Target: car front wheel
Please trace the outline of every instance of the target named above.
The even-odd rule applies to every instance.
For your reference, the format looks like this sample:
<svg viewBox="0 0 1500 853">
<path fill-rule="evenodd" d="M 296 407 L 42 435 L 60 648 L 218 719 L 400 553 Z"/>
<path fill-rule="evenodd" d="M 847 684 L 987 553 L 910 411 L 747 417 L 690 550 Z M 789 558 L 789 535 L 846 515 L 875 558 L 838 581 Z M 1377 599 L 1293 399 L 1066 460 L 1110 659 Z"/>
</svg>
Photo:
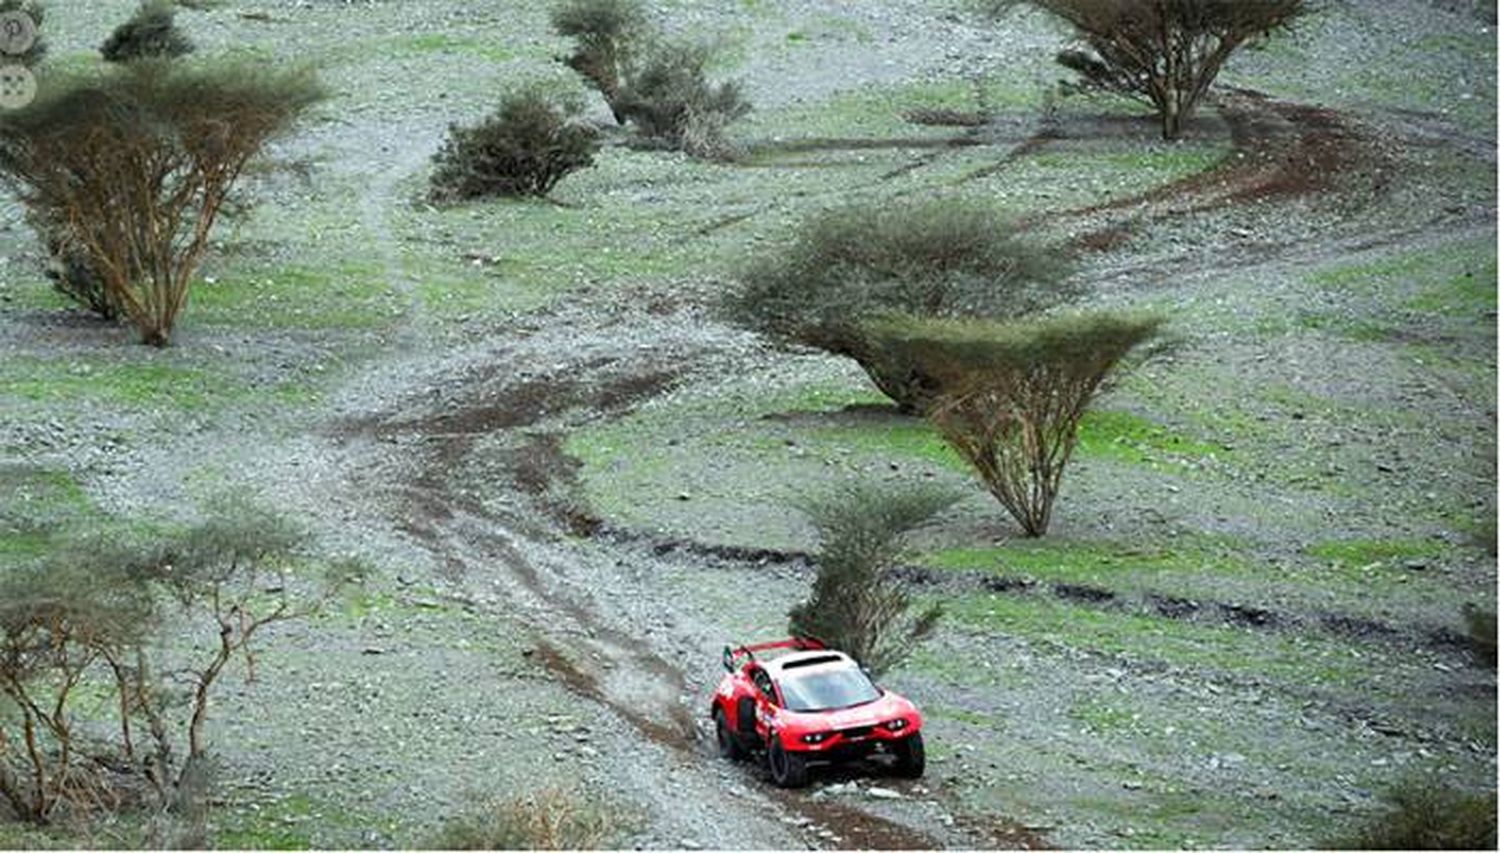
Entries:
<svg viewBox="0 0 1500 853">
<path fill-rule="evenodd" d="M 807 785 L 807 766 L 805 758 L 797 753 L 786 750 L 774 734 L 768 752 L 768 762 L 773 782 L 783 788 L 798 788 Z"/>
<path fill-rule="evenodd" d="M 925 770 L 925 751 L 921 733 L 917 732 L 895 743 L 892 750 L 896 760 L 895 768 L 899 775 L 909 778 L 920 778 Z"/>
</svg>

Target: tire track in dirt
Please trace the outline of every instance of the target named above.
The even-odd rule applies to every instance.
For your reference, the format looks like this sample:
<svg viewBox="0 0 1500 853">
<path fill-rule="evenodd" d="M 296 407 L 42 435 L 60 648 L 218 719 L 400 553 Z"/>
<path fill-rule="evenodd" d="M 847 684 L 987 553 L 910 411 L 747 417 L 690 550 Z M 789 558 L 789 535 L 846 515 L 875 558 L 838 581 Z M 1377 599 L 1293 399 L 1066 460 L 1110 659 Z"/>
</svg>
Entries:
<svg viewBox="0 0 1500 853">
<path fill-rule="evenodd" d="M 518 538 L 530 522 L 521 514 L 493 510 L 463 488 L 463 476 L 485 452 L 476 443 L 513 435 L 534 443 L 536 427 L 570 412 L 586 411 L 608 416 L 667 389 L 681 379 L 681 371 L 664 364 L 637 364 L 624 358 L 596 357 L 513 381 L 485 369 L 467 377 L 464 399 L 418 415 L 385 414 L 359 418 L 338 425 L 334 434 L 345 441 L 363 438 L 425 445 L 419 461 L 390 488 L 395 505 L 391 520 L 441 560 L 449 586 L 466 591 L 483 582 L 498 585 L 506 614 L 518 618 L 535 633 L 535 659 L 574 695 L 609 709 L 651 741 L 696 760 L 712 760 L 692 711 L 700 704 L 685 673 L 640 637 L 617 626 L 589 591 L 571 586 L 552 561 L 566 557 L 549 553 L 538 537 Z M 984 844 L 1003 843 L 973 829 L 944 839 L 850 805 L 808 798 L 804 793 L 783 791 L 748 775 L 742 782 L 798 818 L 790 824 L 835 827 L 837 840 L 816 839 L 841 849 L 930 849 L 988 838 Z M 516 482 L 515 487 L 534 502 L 538 483 Z M 1044 847 L 1040 838 L 1018 846 Z"/>
</svg>

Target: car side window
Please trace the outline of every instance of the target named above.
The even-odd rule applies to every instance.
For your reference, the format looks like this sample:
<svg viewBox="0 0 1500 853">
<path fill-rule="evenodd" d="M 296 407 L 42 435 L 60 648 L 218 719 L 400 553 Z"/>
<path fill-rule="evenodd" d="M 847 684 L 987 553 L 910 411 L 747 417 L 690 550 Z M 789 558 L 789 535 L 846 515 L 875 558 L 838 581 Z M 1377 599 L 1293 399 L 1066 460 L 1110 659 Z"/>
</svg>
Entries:
<svg viewBox="0 0 1500 853">
<path fill-rule="evenodd" d="M 753 675 L 754 682 L 766 700 L 776 705 L 777 700 L 772 682 L 768 674 L 763 670 L 757 669 Z"/>
</svg>

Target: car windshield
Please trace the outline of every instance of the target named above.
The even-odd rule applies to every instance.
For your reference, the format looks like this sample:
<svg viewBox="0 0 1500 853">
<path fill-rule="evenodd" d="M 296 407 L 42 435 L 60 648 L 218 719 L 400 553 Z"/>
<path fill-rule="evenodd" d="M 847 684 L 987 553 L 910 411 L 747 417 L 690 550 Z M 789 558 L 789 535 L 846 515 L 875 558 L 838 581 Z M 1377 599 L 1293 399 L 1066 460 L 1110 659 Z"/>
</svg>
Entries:
<svg viewBox="0 0 1500 853">
<path fill-rule="evenodd" d="M 783 674 L 780 685 L 787 709 L 792 711 L 805 712 L 841 709 L 874 701 L 880 697 L 878 689 L 861 670 L 851 667 L 841 667 Z"/>
</svg>

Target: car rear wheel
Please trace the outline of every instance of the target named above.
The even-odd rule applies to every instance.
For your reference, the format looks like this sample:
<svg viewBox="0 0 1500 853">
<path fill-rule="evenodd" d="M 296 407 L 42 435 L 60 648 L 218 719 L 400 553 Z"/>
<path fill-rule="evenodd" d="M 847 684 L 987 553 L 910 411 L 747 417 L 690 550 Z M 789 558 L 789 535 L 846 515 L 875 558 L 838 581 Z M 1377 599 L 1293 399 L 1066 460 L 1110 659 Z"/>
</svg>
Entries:
<svg viewBox="0 0 1500 853">
<path fill-rule="evenodd" d="M 778 738 L 773 735 L 768 754 L 768 762 L 773 781 L 781 788 L 797 788 L 805 786 L 807 782 L 807 764 L 803 756 L 785 749 Z"/>
<path fill-rule="evenodd" d="M 899 775 L 909 778 L 920 778 L 925 770 L 925 751 L 921 732 L 917 732 L 893 744 L 892 751 L 896 759 L 895 768 Z"/>
<path fill-rule="evenodd" d="M 728 725 L 724 711 L 721 707 L 715 709 L 714 716 L 718 753 L 721 758 L 737 762 L 745 757 L 745 752 L 734 733 Z"/>
</svg>

